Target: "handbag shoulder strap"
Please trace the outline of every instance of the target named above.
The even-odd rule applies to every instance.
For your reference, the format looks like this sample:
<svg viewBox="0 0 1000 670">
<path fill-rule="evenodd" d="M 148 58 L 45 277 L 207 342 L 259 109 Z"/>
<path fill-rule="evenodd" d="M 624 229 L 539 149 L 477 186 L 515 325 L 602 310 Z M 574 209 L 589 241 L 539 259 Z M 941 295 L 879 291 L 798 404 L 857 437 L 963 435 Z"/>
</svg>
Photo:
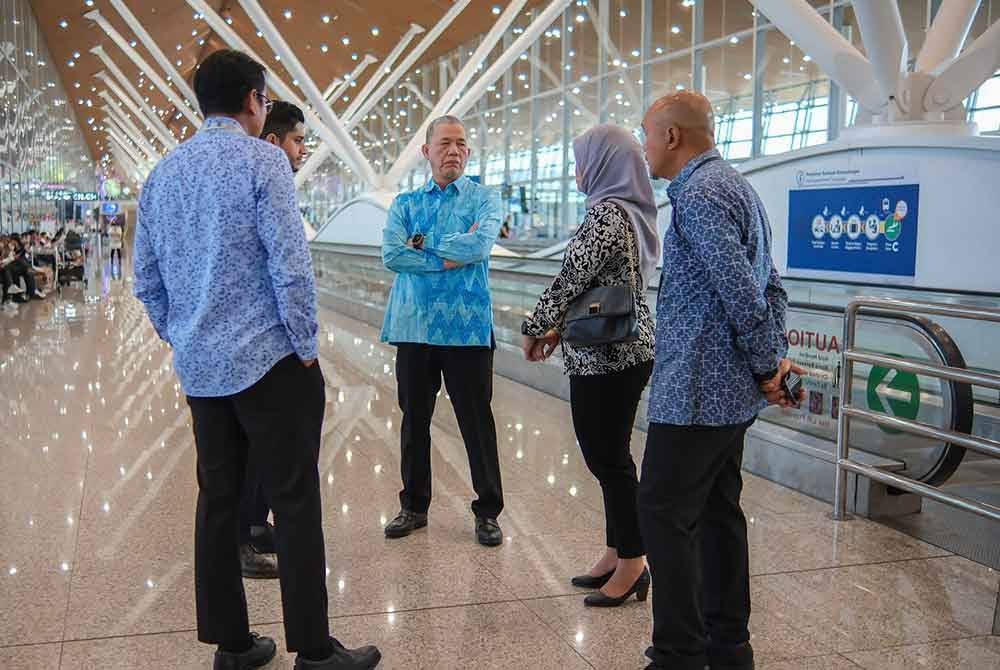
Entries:
<svg viewBox="0 0 1000 670">
<path fill-rule="evenodd" d="M 636 271 L 639 261 L 635 246 L 635 232 L 632 225 L 630 225 L 627 212 L 620 204 L 612 202 L 625 220 L 626 236 L 628 248 L 630 277 L 632 289 L 637 295 L 640 291 L 638 275 Z"/>
</svg>

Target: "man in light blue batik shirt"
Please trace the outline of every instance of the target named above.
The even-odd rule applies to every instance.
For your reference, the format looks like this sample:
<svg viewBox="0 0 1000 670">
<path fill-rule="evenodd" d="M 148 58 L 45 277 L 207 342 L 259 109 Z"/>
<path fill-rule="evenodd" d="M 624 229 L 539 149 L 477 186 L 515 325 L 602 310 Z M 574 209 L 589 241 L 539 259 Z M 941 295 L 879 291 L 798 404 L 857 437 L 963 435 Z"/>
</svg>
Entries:
<svg viewBox="0 0 1000 670">
<path fill-rule="evenodd" d="M 488 281 L 488 259 L 501 225 L 499 194 L 463 176 L 470 151 L 463 122 L 447 115 L 429 123 L 423 152 L 433 175 L 424 187 L 397 197 L 391 206 L 383 238 L 383 262 L 396 275 L 387 307 L 381 339 L 397 346 L 396 369 L 399 401 L 403 416 L 401 428 L 401 467 L 403 484 L 400 513 L 385 528 L 386 537 L 401 538 L 426 525 L 431 496 L 430 428 L 437 395 L 444 378 L 467 450 L 477 500 L 472 503 L 478 541 L 485 546 L 498 546 L 503 538 L 497 519 L 504 506 L 494 418 L 491 410 L 494 347 L 492 307 Z"/>
</svg>

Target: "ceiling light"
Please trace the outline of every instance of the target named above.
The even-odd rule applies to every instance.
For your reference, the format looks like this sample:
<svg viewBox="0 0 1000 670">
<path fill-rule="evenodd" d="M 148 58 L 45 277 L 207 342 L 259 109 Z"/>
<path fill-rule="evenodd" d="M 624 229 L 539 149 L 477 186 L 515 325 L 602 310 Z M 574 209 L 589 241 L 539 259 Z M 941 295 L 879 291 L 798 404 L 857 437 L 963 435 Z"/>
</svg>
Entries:
<svg viewBox="0 0 1000 670">
<path fill-rule="evenodd" d="M 350 45 L 350 39 L 349 37 L 345 35 L 346 36 L 342 37 L 341 41 L 344 46 L 346 46 Z"/>
<path fill-rule="evenodd" d="M 734 45 L 739 43 L 739 38 L 735 35 L 730 38 L 729 42 Z"/>
<path fill-rule="evenodd" d="M 290 20 L 292 18 L 293 14 L 291 10 L 290 9 L 286 9 L 283 11 L 283 15 L 286 20 Z"/>
<path fill-rule="evenodd" d="M 380 29 L 377 27 L 372 27 L 371 29 L 371 33 L 372 35 L 377 37 L 380 33 Z"/>
<path fill-rule="evenodd" d="M 327 44 L 323 43 L 324 44 L 321 44 L 320 48 L 323 53 L 327 53 L 329 50 L 329 48 Z"/>
<path fill-rule="evenodd" d="M 681 30 L 681 28 L 677 25 L 673 25 L 671 28 L 671 32 L 674 34 L 680 34 Z"/>
<path fill-rule="evenodd" d="M 64 29 L 68 28 L 69 25 L 67 20 L 63 19 L 59 21 L 59 26 Z"/>
<path fill-rule="evenodd" d="M 491 8 L 491 12 L 495 15 L 499 15 L 501 13 L 501 9 L 499 6 L 495 5 Z"/>
</svg>

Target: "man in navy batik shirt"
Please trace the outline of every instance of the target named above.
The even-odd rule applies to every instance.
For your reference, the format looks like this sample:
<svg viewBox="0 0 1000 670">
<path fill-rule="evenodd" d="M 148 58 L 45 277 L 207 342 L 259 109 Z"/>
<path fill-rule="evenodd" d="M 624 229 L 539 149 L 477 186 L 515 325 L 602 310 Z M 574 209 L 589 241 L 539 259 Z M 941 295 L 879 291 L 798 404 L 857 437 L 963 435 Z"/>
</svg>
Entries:
<svg viewBox="0 0 1000 670">
<path fill-rule="evenodd" d="M 784 328 L 787 297 L 771 258 L 771 232 L 763 204 L 746 179 L 722 159 L 715 147 L 713 111 L 710 102 L 698 93 L 682 92 L 657 100 L 643 121 L 646 155 L 652 176 L 671 180 L 668 190 L 673 220 L 664 235 L 662 276 L 657 306 L 656 355 L 649 402 L 649 428 L 638 497 L 640 524 L 653 580 L 653 645 L 649 648 L 650 670 L 752 670 L 753 658 L 748 629 L 750 606 L 746 521 L 740 507 L 742 454 L 745 433 L 768 401 L 787 404 L 791 401 L 780 392 L 780 379 L 790 369 Z"/>
</svg>

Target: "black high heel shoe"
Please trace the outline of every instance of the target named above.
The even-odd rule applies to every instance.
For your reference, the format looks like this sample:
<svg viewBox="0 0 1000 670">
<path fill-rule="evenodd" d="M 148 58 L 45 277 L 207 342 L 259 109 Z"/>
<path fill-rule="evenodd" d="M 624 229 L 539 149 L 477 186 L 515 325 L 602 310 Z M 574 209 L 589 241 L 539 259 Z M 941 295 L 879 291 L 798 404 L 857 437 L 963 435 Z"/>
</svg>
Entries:
<svg viewBox="0 0 1000 670">
<path fill-rule="evenodd" d="M 571 584 L 576 587 L 591 589 L 598 589 L 604 586 L 610 580 L 614 573 L 614 569 L 603 575 L 597 576 L 586 575 L 576 576 L 571 579 Z"/>
<path fill-rule="evenodd" d="M 589 595 L 584 600 L 584 604 L 589 607 L 617 607 L 622 605 L 634 594 L 638 602 L 643 602 L 647 600 L 651 584 L 651 579 L 648 568 L 644 568 L 642 573 L 633 585 L 623 596 L 616 598 L 610 597 L 599 591 Z"/>
</svg>

